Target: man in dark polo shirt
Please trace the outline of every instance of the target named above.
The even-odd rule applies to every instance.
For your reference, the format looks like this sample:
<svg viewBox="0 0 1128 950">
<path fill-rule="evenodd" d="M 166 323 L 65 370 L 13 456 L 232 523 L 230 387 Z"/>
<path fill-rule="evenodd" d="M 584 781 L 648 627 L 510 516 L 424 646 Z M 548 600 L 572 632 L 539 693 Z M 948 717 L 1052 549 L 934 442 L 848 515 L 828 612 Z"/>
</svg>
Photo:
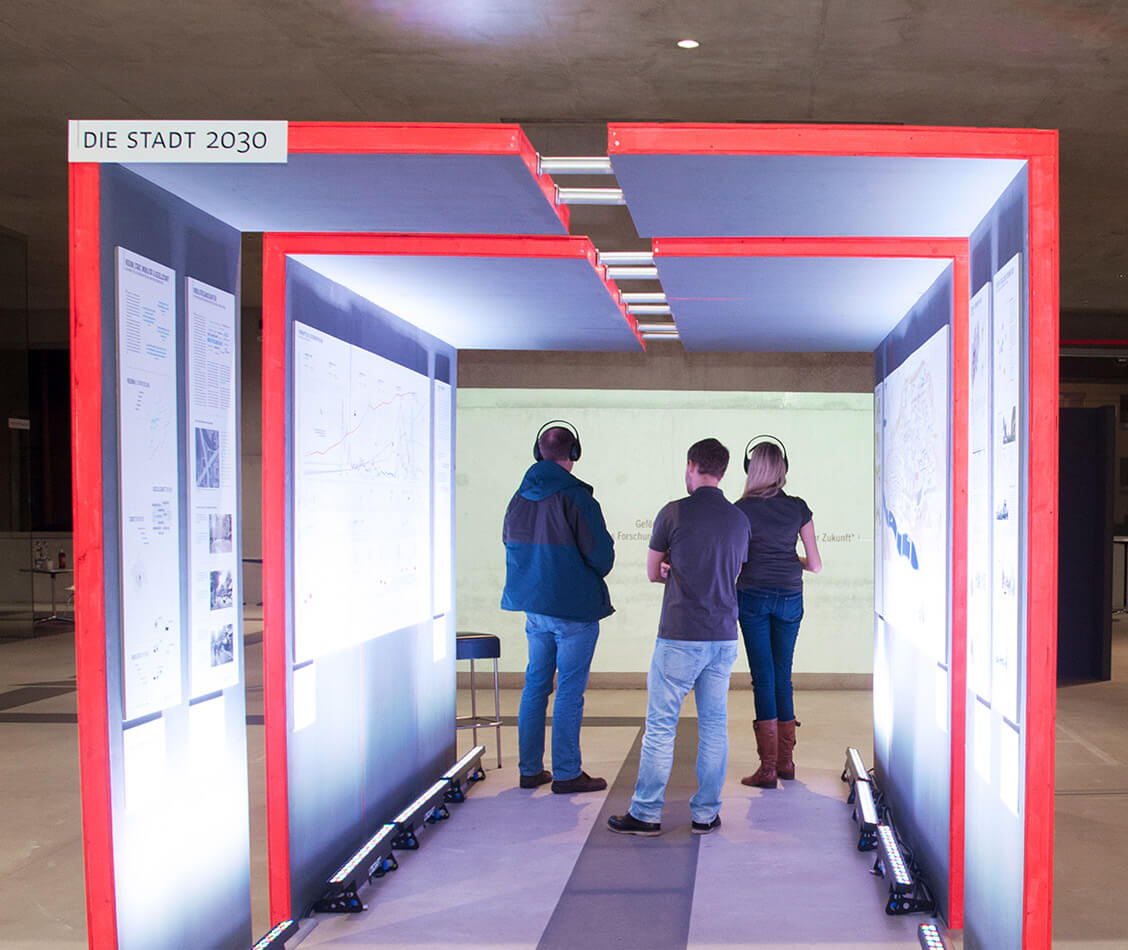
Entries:
<svg viewBox="0 0 1128 950">
<path fill-rule="evenodd" d="M 648 709 L 637 782 L 628 813 L 607 819 L 612 832 L 653 836 L 661 833 L 660 817 L 672 763 L 677 722 L 684 699 L 691 689 L 695 691 L 699 736 L 696 770 L 699 788 L 691 800 L 692 833 L 705 835 L 720 827 L 720 795 L 727 764 L 727 700 L 731 668 L 737 656 L 737 605 L 735 583 L 748 554 L 751 532 L 747 517 L 725 498 L 718 485 L 728 465 L 729 452 L 718 440 L 709 438 L 691 445 L 687 457 L 686 484 L 689 496 L 664 505 L 655 520 L 648 553 L 647 571 L 650 581 L 665 584 L 657 641 L 648 676 Z"/>
</svg>

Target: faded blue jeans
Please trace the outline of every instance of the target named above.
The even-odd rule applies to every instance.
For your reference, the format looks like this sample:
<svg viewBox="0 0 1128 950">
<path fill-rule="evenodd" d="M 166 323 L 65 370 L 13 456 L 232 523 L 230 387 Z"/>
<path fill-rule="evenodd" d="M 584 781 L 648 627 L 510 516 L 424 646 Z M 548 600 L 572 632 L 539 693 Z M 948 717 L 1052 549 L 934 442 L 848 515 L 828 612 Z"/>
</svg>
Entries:
<svg viewBox="0 0 1128 950">
<path fill-rule="evenodd" d="M 795 716 L 793 703 L 792 672 L 793 657 L 801 620 L 804 612 L 802 591 L 791 591 L 760 589 L 738 590 L 739 621 L 747 653 L 754 691 L 756 720 L 793 720 Z"/>
<path fill-rule="evenodd" d="M 556 696 L 553 709 L 552 752 L 553 778 L 559 782 L 577 777 L 581 771 L 580 735 L 586 686 L 599 630 L 598 622 L 573 621 L 534 613 L 526 613 L 526 626 L 529 656 L 519 710 L 519 772 L 524 775 L 537 775 L 543 770 L 547 702 L 556 676 Z"/>
<path fill-rule="evenodd" d="M 698 748 L 696 766 L 698 789 L 690 801 L 692 820 L 708 824 L 718 813 L 721 805 L 720 797 L 727 766 L 727 702 L 731 670 L 737 655 L 737 641 L 677 641 L 658 638 L 648 675 L 648 707 L 638 776 L 629 812 L 640 821 L 659 822 L 673 760 L 676 729 L 683 701 L 691 689 L 695 692 L 698 717 Z"/>
</svg>

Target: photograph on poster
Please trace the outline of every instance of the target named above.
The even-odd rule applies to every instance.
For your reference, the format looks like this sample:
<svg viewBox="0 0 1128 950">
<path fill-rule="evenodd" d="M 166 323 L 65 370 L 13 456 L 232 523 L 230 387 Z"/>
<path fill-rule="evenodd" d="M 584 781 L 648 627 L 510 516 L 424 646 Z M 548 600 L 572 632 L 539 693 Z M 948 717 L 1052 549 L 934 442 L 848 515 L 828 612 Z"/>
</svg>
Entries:
<svg viewBox="0 0 1128 950">
<path fill-rule="evenodd" d="M 234 637 L 232 624 L 225 624 L 211 635 L 211 655 L 210 666 L 215 667 L 234 662 Z"/>
<path fill-rule="evenodd" d="M 230 570 L 210 571 L 210 610 L 230 609 L 233 604 L 233 576 Z"/>
<path fill-rule="evenodd" d="M 191 529 L 189 546 L 190 580 L 189 596 L 191 691 L 194 698 L 235 684 L 239 681 L 237 605 L 241 602 L 236 510 L 237 504 L 237 430 L 235 389 L 237 381 L 236 313 L 235 296 L 190 277 L 185 281 L 189 345 L 187 351 L 188 407 L 192 454 L 188 496 Z"/>
<path fill-rule="evenodd" d="M 944 326 L 885 378 L 883 398 L 884 425 L 882 462 L 884 473 L 882 533 L 883 578 L 882 583 L 885 617 L 893 628 L 916 638 L 919 648 L 931 658 L 944 663 L 947 658 L 948 357 L 949 328 Z"/>
<path fill-rule="evenodd" d="M 197 487 L 206 488 L 218 488 L 221 483 L 220 460 L 220 432 L 215 429 L 196 427 L 195 431 L 196 443 L 196 455 L 195 478 Z"/>
<path fill-rule="evenodd" d="M 177 415 L 176 330 L 176 274 L 173 270 L 121 247 L 116 248 L 116 322 L 118 365 L 118 473 L 121 514 L 120 558 L 123 577 L 128 578 L 121 591 L 124 716 L 127 721 L 176 705 L 181 700 L 180 645 L 180 585 L 181 553 L 178 506 L 180 471 L 176 426 Z"/>
<path fill-rule="evenodd" d="M 231 553 L 233 549 L 232 538 L 232 514 L 208 514 L 209 536 L 208 553 Z"/>
<path fill-rule="evenodd" d="M 301 662 L 432 618 L 431 430 L 431 382 L 427 376 L 297 321 L 294 325 L 294 551 L 295 661 Z"/>
</svg>

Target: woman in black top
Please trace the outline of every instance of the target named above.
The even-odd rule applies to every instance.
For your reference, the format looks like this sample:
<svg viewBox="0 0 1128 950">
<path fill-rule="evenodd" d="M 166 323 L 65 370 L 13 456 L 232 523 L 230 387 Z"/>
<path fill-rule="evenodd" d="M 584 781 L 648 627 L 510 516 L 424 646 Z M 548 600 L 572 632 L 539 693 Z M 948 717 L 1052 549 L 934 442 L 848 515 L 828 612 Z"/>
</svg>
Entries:
<svg viewBox="0 0 1128 950">
<path fill-rule="evenodd" d="M 791 666 L 803 610 L 802 571 L 818 572 L 822 566 L 816 542 L 811 511 L 802 499 L 783 492 L 788 463 L 780 447 L 770 442 L 758 442 L 748 456 L 747 477 L 743 496 L 735 503 L 749 519 L 753 531 L 748 560 L 737 580 L 739 619 L 753 681 L 756 715 L 754 725 L 760 766 L 755 773 L 742 779 L 744 785 L 775 789 L 778 778 L 793 779 L 796 774 L 792 755 L 796 724 L 792 697 Z M 805 554 L 800 557 L 796 551 L 797 539 L 802 541 Z"/>
</svg>

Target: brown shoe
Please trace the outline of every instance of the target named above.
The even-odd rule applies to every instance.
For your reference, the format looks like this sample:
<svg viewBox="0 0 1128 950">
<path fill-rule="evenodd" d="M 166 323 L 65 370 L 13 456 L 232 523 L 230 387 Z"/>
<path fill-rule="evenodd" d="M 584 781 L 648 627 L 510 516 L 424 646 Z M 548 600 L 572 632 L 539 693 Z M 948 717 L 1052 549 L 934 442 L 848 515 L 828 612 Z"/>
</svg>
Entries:
<svg viewBox="0 0 1128 950">
<path fill-rule="evenodd" d="M 779 779 L 790 780 L 795 779 L 795 766 L 793 758 L 793 749 L 796 744 L 796 727 L 801 724 L 795 719 L 785 721 L 781 720 L 778 723 L 778 749 L 777 772 Z"/>
<path fill-rule="evenodd" d="M 741 779 L 743 785 L 762 788 L 778 788 L 777 771 L 778 723 L 775 719 L 753 722 L 760 765 L 756 772 Z"/>
<path fill-rule="evenodd" d="M 530 789 L 538 787 L 551 781 L 551 772 L 544 770 L 539 773 L 534 775 L 529 775 L 521 774 L 519 783 L 521 788 L 526 789 Z"/>
<path fill-rule="evenodd" d="M 580 775 L 568 780 L 553 780 L 551 789 L 553 793 L 565 794 L 591 792 L 603 790 L 607 787 L 606 779 L 590 776 L 585 772 L 581 771 Z"/>
</svg>

